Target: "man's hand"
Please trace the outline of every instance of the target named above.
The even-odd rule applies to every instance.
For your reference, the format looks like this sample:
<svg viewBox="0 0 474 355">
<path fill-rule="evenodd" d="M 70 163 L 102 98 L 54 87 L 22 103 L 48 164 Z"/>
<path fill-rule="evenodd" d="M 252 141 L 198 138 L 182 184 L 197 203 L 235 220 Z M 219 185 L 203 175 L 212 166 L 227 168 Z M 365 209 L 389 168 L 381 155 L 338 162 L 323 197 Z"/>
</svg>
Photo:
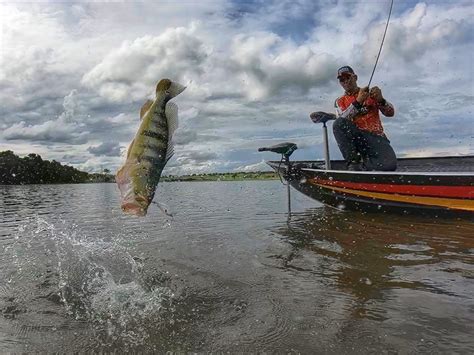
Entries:
<svg viewBox="0 0 474 355">
<path fill-rule="evenodd" d="M 365 88 L 360 88 L 358 95 L 356 99 L 359 104 L 363 104 L 365 101 L 369 96 L 369 88 L 367 87 L 363 87 Z"/>
<path fill-rule="evenodd" d="M 386 101 L 384 99 L 380 88 L 376 86 L 375 86 L 370 89 L 370 97 L 377 101 L 379 103 Z"/>
</svg>

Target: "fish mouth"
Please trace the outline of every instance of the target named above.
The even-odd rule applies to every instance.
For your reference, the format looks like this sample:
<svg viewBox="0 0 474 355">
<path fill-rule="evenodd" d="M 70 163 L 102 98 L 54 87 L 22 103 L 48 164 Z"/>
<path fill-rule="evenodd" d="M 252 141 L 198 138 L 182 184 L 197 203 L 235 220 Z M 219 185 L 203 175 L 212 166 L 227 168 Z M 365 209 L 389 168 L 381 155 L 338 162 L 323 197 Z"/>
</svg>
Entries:
<svg viewBox="0 0 474 355">
<path fill-rule="evenodd" d="M 128 171 L 120 170 L 117 174 L 116 179 L 121 195 L 121 205 L 122 211 L 128 214 L 139 216 L 146 216 L 149 203 L 147 198 L 141 194 L 138 194 L 133 187 L 133 185 L 130 180 L 130 177 L 127 175 Z"/>
<path fill-rule="evenodd" d="M 123 212 L 133 215 L 140 216 L 144 216 L 147 214 L 148 204 L 145 198 L 144 198 L 140 196 L 134 196 L 134 197 L 128 200 L 129 201 L 124 201 L 121 206 Z"/>
<path fill-rule="evenodd" d="M 133 215 L 140 216 L 145 216 L 147 213 L 146 209 L 145 209 L 138 205 L 132 202 L 126 202 L 128 203 L 122 204 L 122 208 L 123 212 Z"/>
<path fill-rule="evenodd" d="M 142 196 L 133 194 L 129 192 L 122 201 L 122 210 L 123 212 L 137 216 L 146 216 L 148 208 L 148 199 Z"/>
</svg>

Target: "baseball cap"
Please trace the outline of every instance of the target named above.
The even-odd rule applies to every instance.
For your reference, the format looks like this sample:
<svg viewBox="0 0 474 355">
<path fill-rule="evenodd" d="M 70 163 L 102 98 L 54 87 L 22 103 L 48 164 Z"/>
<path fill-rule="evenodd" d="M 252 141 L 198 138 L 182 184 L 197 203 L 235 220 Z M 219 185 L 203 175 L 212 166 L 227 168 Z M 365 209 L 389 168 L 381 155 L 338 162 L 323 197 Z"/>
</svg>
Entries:
<svg viewBox="0 0 474 355">
<path fill-rule="evenodd" d="M 347 74 L 355 74 L 353 70 L 350 66 L 344 66 L 340 68 L 339 68 L 337 72 L 337 78 L 339 79 L 342 75 Z"/>
</svg>

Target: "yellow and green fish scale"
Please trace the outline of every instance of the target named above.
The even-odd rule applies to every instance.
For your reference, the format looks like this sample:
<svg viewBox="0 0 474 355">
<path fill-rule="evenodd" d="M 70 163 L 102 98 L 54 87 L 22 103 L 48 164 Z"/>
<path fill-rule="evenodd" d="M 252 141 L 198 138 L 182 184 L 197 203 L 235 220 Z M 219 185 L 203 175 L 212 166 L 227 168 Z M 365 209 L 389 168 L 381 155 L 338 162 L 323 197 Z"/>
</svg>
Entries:
<svg viewBox="0 0 474 355">
<path fill-rule="evenodd" d="M 144 192 L 151 200 L 161 175 L 162 171 L 165 165 L 169 137 L 167 120 L 165 114 L 164 108 L 155 101 L 147 113 L 144 117 L 130 155 L 136 158 L 137 163 L 131 174 L 134 188 L 137 192 Z"/>
</svg>

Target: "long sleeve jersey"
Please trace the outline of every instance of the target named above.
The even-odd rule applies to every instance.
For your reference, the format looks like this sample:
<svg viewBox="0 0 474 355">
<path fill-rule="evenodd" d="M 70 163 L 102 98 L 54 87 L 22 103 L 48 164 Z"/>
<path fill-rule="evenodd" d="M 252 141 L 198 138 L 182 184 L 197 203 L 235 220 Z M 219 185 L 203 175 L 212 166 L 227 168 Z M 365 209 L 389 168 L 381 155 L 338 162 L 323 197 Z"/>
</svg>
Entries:
<svg viewBox="0 0 474 355">
<path fill-rule="evenodd" d="M 357 92 L 352 95 L 345 95 L 336 99 L 335 103 L 336 113 L 337 117 L 342 117 L 353 121 L 358 128 L 375 134 L 384 135 L 383 127 L 380 119 L 379 112 L 388 117 L 392 117 L 394 114 L 394 108 L 392 104 L 387 101 L 382 105 L 378 103 L 371 97 L 367 98 L 361 107 L 355 103 L 357 96 Z"/>
</svg>

